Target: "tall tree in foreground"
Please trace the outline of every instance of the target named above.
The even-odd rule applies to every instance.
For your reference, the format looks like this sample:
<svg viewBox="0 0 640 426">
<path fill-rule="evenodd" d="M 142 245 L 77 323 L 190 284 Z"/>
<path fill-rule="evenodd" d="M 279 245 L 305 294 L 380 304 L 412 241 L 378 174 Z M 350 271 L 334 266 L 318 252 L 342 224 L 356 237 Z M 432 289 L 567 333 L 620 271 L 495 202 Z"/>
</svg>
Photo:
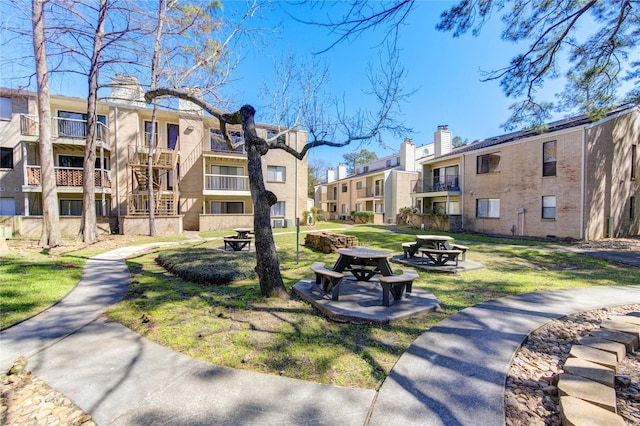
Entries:
<svg viewBox="0 0 640 426">
<path fill-rule="evenodd" d="M 39 242 L 39 247 L 56 247 L 62 245 L 62 240 L 59 222 L 59 210 L 56 187 L 56 180 L 51 139 L 51 118 L 48 71 L 45 42 L 45 16 L 44 7 L 48 0 L 32 0 L 32 9 L 33 38 L 36 68 L 39 127 L 39 146 L 42 195 L 42 213 L 43 219 L 41 236 Z"/>
<path fill-rule="evenodd" d="M 402 90 L 405 72 L 398 64 L 397 57 L 392 57 L 384 65 L 385 77 L 371 76 L 372 92 L 380 106 L 376 114 L 361 112 L 351 118 L 339 117 L 336 125 L 322 119 L 324 111 L 320 111 L 314 107 L 322 102 L 316 98 L 321 88 L 317 86 L 309 90 L 303 90 L 304 95 L 302 99 L 290 99 L 291 104 L 306 114 L 297 115 L 297 123 L 308 130 L 309 140 L 299 151 L 277 137 L 267 140 L 259 137 L 256 130 L 255 117 L 256 110 L 250 105 L 244 105 L 239 110 L 227 113 L 220 111 L 202 99 L 185 90 L 169 88 L 163 88 L 147 92 L 145 98 L 148 103 L 159 97 L 174 97 L 187 100 L 199 106 L 220 121 L 222 133 L 228 145 L 233 148 L 232 142 L 227 130 L 228 125 L 242 125 L 248 162 L 248 171 L 252 201 L 254 210 L 254 227 L 257 265 L 256 270 L 259 277 L 261 293 L 265 296 L 288 297 L 280 271 L 278 258 L 271 228 L 270 209 L 277 201 L 275 194 L 267 190 L 264 183 L 262 168 L 262 156 L 274 149 L 282 150 L 300 160 L 304 158 L 309 149 L 321 146 L 343 147 L 353 142 L 363 142 L 379 136 L 381 131 L 389 131 L 398 134 L 407 130 L 394 121 L 394 109 L 405 99 Z M 299 81 L 309 82 L 319 80 L 311 78 L 303 78 Z M 336 136 L 338 129 L 343 136 L 340 140 Z M 290 128 L 284 129 L 279 133 L 286 133 Z M 285 105 L 284 110 L 290 110 Z"/>
<path fill-rule="evenodd" d="M 97 23 L 93 39 L 93 49 L 90 61 L 88 84 L 89 91 L 87 105 L 87 130 L 83 168 L 83 197 L 82 218 L 78 238 L 87 244 L 99 240 L 95 204 L 95 171 L 96 149 L 98 126 L 97 108 L 98 104 L 99 77 L 100 67 L 105 35 L 104 28 L 109 6 L 109 0 L 100 0 L 98 12 Z"/>
</svg>

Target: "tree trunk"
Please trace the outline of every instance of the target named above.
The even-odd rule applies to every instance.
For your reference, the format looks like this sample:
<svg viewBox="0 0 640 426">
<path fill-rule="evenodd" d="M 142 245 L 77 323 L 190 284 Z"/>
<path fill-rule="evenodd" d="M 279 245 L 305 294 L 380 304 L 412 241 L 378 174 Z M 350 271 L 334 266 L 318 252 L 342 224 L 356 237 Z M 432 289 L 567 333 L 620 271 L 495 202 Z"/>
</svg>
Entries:
<svg viewBox="0 0 640 426">
<path fill-rule="evenodd" d="M 33 0 L 32 7 L 32 17 L 35 59 L 36 63 L 36 73 L 38 89 L 39 142 L 41 170 L 42 201 L 43 217 L 42 229 L 39 246 L 52 248 L 62 245 L 62 240 L 59 222 L 59 210 L 56 186 L 56 180 L 51 139 L 51 116 L 47 61 L 46 57 L 44 25 L 44 4 L 47 0 Z"/>
<path fill-rule="evenodd" d="M 94 38 L 93 51 L 88 79 L 89 91 L 87 106 L 87 133 L 85 149 L 83 176 L 83 207 L 81 224 L 78 238 L 87 244 L 99 240 L 95 207 L 95 170 L 97 127 L 98 123 L 97 116 L 98 81 L 100 65 L 100 60 L 104 39 L 104 23 L 108 4 L 108 0 L 100 0 L 100 5 L 98 21 Z"/>
<path fill-rule="evenodd" d="M 252 106 L 246 105 L 241 108 L 242 122 L 247 152 L 249 181 L 254 211 L 254 222 L 255 244 L 257 264 L 256 271 L 259 277 L 261 294 L 268 297 L 276 297 L 289 298 L 280 272 L 279 263 L 272 231 L 270 216 L 270 207 L 276 203 L 277 198 L 272 192 L 266 190 L 263 179 L 262 164 L 262 157 L 268 150 L 265 141 L 257 136 L 254 119 L 255 111 Z"/>
</svg>

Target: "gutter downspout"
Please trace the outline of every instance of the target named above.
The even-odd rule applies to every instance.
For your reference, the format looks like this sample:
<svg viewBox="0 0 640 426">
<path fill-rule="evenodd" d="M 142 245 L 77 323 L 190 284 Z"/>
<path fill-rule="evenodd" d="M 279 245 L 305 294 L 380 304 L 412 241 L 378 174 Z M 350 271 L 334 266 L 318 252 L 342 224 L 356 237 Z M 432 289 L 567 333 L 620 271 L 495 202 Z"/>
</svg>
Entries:
<svg viewBox="0 0 640 426">
<path fill-rule="evenodd" d="M 116 173 L 115 179 L 116 187 L 116 201 L 117 207 L 116 211 L 118 232 L 120 232 L 120 225 L 121 227 L 120 219 L 121 213 L 120 194 L 119 177 L 120 171 L 120 167 L 118 145 L 118 135 L 119 131 L 118 118 L 119 113 L 118 106 L 115 106 L 114 116 L 114 125 L 115 129 L 114 136 L 115 153 Z"/>
<path fill-rule="evenodd" d="M 586 138 L 587 126 L 584 126 L 582 134 L 582 138 L 581 145 L 582 143 L 581 162 L 581 178 L 580 201 L 580 239 L 583 240 L 585 239 L 585 228 L 584 230 L 585 222 L 585 192 L 586 170 Z"/>
<path fill-rule="evenodd" d="M 465 196 L 465 187 L 464 183 L 465 165 L 465 155 L 463 152 L 462 157 L 460 175 L 460 188 L 462 189 L 461 194 L 461 230 L 465 229 L 464 224 L 465 226 L 464 222 L 465 214 L 464 216 Z"/>
<path fill-rule="evenodd" d="M 295 193 L 294 214 L 294 218 L 299 218 L 299 181 L 298 177 L 299 173 L 299 161 L 296 157 L 295 162 L 296 166 L 295 171 L 296 178 Z M 296 151 L 300 150 L 299 149 L 298 144 L 298 131 L 295 132 L 295 143 Z M 295 220 L 294 223 L 295 225 Z"/>
</svg>

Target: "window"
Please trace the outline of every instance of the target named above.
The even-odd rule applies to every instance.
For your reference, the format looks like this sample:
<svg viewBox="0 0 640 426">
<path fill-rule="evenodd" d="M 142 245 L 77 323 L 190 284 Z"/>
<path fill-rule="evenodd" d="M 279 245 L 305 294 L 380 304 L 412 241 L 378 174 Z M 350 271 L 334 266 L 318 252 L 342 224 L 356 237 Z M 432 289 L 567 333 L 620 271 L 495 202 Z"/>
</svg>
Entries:
<svg viewBox="0 0 640 426">
<path fill-rule="evenodd" d="M 0 119 L 3 120 L 11 120 L 12 116 L 12 99 L 8 97 L 0 97 Z"/>
<path fill-rule="evenodd" d="M 84 158 L 80 156 L 63 155 L 59 155 L 58 160 L 58 166 L 62 167 L 75 168 L 83 168 Z M 98 164 L 99 166 L 99 161 Z"/>
<path fill-rule="evenodd" d="M 341 192 L 344 193 L 346 193 L 348 190 L 347 184 L 342 184 L 341 188 Z"/>
<path fill-rule="evenodd" d="M 267 173 L 267 181 L 272 182 L 286 182 L 286 168 L 281 166 L 268 166 Z"/>
<path fill-rule="evenodd" d="M 635 201 L 636 197 L 635 196 L 631 196 L 630 199 L 630 203 L 629 218 L 632 220 L 636 219 L 635 218 Z"/>
<path fill-rule="evenodd" d="M 361 190 L 363 187 L 363 182 L 361 181 L 357 181 L 356 184 L 356 190 Z"/>
<path fill-rule="evenodd" d="M 631 178 L 632 180 L 636 179 L 637 175 L 637 167 L 636 162 L 637 164 L 637 146 L 638 145 L 634 144 L 630 147 L 632 148 L 631 153 Z"/>
<path fill-rule="evenodd" d="M 243 202 L 231 202 L 215 201 L 211 201 L 210 208 L 211 214 L 240 214 L 244 213 L 244 206 Z"/>
<path fill-rule="evenodd" d="M 383 184 L 383 180 L 375 180 L 374 183 L 374 196 L 382 196 L 384 195 Z"/>
<path fill-rule="evenodd" d="M 67 200 L 61 199 L 59 203 L 60 209 L 60 216 L 82 216 L 82 200 Z"/>
<path fill-rule="evenodd" d="M 476 199 L 476 217 L 483 218 L 500 218 L 500 199 Z"/>
<path fill-rule="evenodd" d="M 221 130 L 212 128 L 210 131 L 210 150 L 220 152 L 244 152 L 244 140 L 243 135 L 241 131 L 227 131 L 230 138 L 232 143 L 236 147 L 233 151 L 228 147 Z"/>
<path fill-rule="evenodd" d="M 66 111 L 58 111 L 58 132 L 59 136 L 83 138 L 87 136 L 87 125 L 88 115 L 83 113 Z M 98 114 L 97 119 L 98 122 L 106 125 L 106 116 Z M 101 135 L 99 131 L 98 136 Z"/>
<path fill-rule="evenodd" d="M 237 176 L 243 176 L 243 167 L 229 166 L 215 165 L 211 165 L 211 173 L 216 175 Z"/>
<path fill-rule="evenodd" d="M 489 154 L 481 155 L 477 157 L 477 174 L 495 173 L 499 171 L 500 162 L 500 158 L 501 158 L 499 153 L 493 153 Z"/>
<path fill-rule="evenodd" d="M 386 167 L 390 167 L 392 165 L 392 161 L 391 159 L 387 159 L 386 162 Z"/>
<path fill-rule="evenodd" d="M 446 202 L 433 202 L 432 209 L 433 207 L 433 214 L 438 215 L 444 215 L 447 213 L 446 210 Z"/>
<path fill-rule="evenodd" d="M 384 204 L 383 204 L 378 203 L 374 205 L 374 209 L 375 213 L 383 213 L 384 211 Z"/>
<path fill-rule="evenodd" d="M 0 168 L 11 169 L 13 169 L 14 165 L 13 164 L 13 148 L 0 148 Z"/>
<path fill-rule="evenodd" d="M 152 130 L 151 121 L 146 121 L 144 122 L 145 134 L 145 142 L 148 147 L 149 143 L 150 145 L 152 133 L 151 135 Z M 158 146 L 158 123 L 156 120 L 155 125 L 155 145 Z"/>
<path fill-rule="evenodd" d="M 397 157 L 396 160 L 396 165 L 400 165 L 401 161 L 400 157 Z"/>
<path fill-rule="evenodd" d="M 286 206 L 284 201 L 277 201 L 272 207 L 271 205 L 270 213 L 271 217 L 284 217 L 286 212 Z"/>
<path fill-rule="evenodd" d="M 369 166 L 363 166 L 363 172 L 365 173 L 369 171 Z"/>
<path fill-rule="evenodd" d="M 175 124 L 167 124 L 167 132 L 168 148 L 171 149 L 175 149 L 178 141 L 179 135 L 179 125 Z"/>
<path fill-rule="evenodd" d="M 542 219 L 556 219 L 556 196 L 542 196 Z"/>
<path fill-rule="evenodd" d="M 348 213 L 348 208 L 347 204 L 343 204 L 342 203 L 341 208 L 342 213 Z"/>
<path fill-rule="evenodd" d="M 543 143 L 543 176 L 556 176 L 556 143 L 557 142 L 553 141 Z"/>
<path fill-rule="evenodd" d="M 12 216 L 16 215 L 15 202 L 15 198 L 0 198 L 0 216 Z"/>
<path fill-rule="evenodd" d="M 267 139 L 271 142 L 276 139 L 276 135 L 277 136 L 279 132 L 275 130 L 267 130 Z M 286 144 L 286 136 L 283 134 L 277 137 L 277 142 L 279 143 Z"/>
</svg>

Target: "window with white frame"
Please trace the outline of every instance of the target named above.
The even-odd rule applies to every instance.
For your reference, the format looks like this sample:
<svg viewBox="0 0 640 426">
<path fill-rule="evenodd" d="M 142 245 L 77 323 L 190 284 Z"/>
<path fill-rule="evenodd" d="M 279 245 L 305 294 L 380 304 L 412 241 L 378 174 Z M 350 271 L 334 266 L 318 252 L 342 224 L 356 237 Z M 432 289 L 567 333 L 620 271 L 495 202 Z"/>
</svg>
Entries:
<svg viewBox="0 0 640 426">
<path fill-rule="evenodd" d="M 481 218 L 500 218 L 500 199 L 476 199 L 476 217 Z"/>
<path fill-rule="evenodd" d="M 556 219 L 556 196 L 542 196 L 542 219 Z"/>
<path fill-rule="evenodd" d="M 500 161 L 501 157 L 499 151 L 498 153 L 494 153 L 482 155 L 477 156 L 477 174 L 481 174 L 494 173 L 499 171 L 500 167 Z"/>
<path fill-rule="evenodd" d="M 210 214 L 240 214 L 244 213 L 244 202 L 217 201 L 210 201 Z"/>
<path fill-rule="evenodd" d="M 342 203 L 341 208 L 342 213 L 348 213 L 348 206 L 347 204 L 343 204 Z"/>
<path fill-rule="evenodd" d="M 286 168 L 282 166 L 268 166 L 267 171 L 267 182 L 286 182 Z"/>
<path fill-rule="evenodd" d="M 357 181 L 356 184 L 356 190 L 361 190 L 363 187 L 363 182 L 361 181 Z"/>
<path fill-rule="evenodd" d="M 556 154 L 556 141 L 550 141 L 543 143 L 543 176 L 556 176 L 556 165 L 557 161 Z"/>
<path fill-rule="evenodd" d="M 433 214 L 438 215 L 446 215 L 447 211 L 446 210 L 446 202 L 433 202 L 432 206 Z"/>
<path fill-rule="evenodd" d="M 12 99 L 8 97 L 0 97 L 0 120 L 11 120 L 12 116 Z"/>
<path fill-rule="evenodd" d="M 272 217 L 284 217 L 286 213 L 286 205 L 284 201 L 277 201 L 276 204 L 272 205 L 270 211 L 271 218 Z"/>
<path fill-rule="evenodd" d="M 374 211 L 377 213 L 383 213 L 384 211 L 384 205 L 380 203 L 376 203 L 374 206 Z"/>
</svg>

